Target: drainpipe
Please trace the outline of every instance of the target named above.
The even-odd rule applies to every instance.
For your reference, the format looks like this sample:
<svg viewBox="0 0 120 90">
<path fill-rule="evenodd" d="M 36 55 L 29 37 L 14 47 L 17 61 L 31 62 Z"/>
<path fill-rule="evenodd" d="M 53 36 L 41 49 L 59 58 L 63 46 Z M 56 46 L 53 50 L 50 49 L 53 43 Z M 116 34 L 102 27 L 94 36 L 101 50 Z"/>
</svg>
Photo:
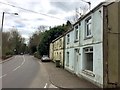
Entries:
<svg viewBox="0 0 120 90">
<path fill-rule="evenodd" d="M 65 66 L 65 36 L 64 34 L 63 41 L 63 69 Z"/>
</svg>

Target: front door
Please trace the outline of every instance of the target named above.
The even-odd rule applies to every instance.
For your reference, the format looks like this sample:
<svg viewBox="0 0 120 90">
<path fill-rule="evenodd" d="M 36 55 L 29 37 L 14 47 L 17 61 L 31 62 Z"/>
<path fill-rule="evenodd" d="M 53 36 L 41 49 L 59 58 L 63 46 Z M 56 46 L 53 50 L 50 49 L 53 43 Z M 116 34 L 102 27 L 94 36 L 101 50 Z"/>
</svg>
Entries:
<svg viewBox="0 0 120 90">
<path fill-rule="evenodd" d="M 75 53 L 74 57 L 75 55 L 74 66 L 74 70 L 75 74 L 78 74 L 79 72 L 79 49 L 75 49 Z"/>
</svg>

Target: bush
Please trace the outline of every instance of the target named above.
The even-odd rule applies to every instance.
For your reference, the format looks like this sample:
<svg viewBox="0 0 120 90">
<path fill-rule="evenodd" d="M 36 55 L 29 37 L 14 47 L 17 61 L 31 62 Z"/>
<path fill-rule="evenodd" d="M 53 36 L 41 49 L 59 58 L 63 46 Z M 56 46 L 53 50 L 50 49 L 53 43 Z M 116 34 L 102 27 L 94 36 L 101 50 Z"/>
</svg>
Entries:
<svg viewBox="0 0 120 90">
<path fill-rule="evenodd" d="M 6 51 L 6 55 L 11 55 L 15 54 L 11 51 L 7 52 Z"/>
<path fill-rule="evenodd" d="M 3 55 L 2 58 L 4 60 L 9 58 L 13 56 L 11 55 Z"/>
<path fill-rule="evenodd" d="M 35 57 L 39 59 L 41 59 L 41 57 L 38 52 L 35 52 L 34 54 L 34 58 Z"/>
</svg>

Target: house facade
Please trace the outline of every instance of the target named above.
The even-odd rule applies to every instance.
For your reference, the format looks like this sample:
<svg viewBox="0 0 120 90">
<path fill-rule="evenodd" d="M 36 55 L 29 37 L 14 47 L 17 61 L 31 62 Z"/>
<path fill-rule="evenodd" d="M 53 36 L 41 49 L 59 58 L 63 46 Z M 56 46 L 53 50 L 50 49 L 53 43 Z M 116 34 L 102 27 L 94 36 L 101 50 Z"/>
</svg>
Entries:
<svg viewBox="0 0 120 90">
<path fill-rule="evenodd" d="M 76 63 L 73 61 L 75 60 L 79 57 L 75 55 L 80 53 L 78 53 L 79 49 L 79 43 L 80 45 L 79 40 L 79 23 L 75 25 L 75 27 L 74 27 L 66 33 L 65 38 L 65 69 L 69 70 L 70 72 L 75 73 L 76 69 L 75 66 L 76 68 Z"/>
<path fill-rule="evenodd" d="M 119 87 L 120 85 L 120 72 L 118 68 L 119 68 L 120 61 L 118 57 L 118 49 L 119 51 L 118 44 L 118 40 L 120 40 L 119 34 L 120 30 L 120 25 L 118 25 L 120 22 L 120 2 L 119 0 L 116 2 L 102 3 L 97 6 L 87 14 L 80 18 L 73 26 L 73 30 L 72 30 L 65 35 L 65 69 L 69 70 L 70 72 L 74 73 L 78 76 L 86 79 L 100 87 Z"/>
<path fill-rule="evenodd" d="M 49 48 L 49 58 L 52 60 L 54 60 L 53 53 L 53 47 L 54 49 L 53 44 L 51 41 Z"/>
<path fill-rule="evenodd" d="M 61 35 L 61 36 L 52 41 L 52 43 L 50 43 L 50 56 L 51 60 L 53 60 L 54 63 L 55 61 L 56 60 L 60 60 L 60 63 L 63 68 L 64 66 L 64 35 Z"/>
</svg>

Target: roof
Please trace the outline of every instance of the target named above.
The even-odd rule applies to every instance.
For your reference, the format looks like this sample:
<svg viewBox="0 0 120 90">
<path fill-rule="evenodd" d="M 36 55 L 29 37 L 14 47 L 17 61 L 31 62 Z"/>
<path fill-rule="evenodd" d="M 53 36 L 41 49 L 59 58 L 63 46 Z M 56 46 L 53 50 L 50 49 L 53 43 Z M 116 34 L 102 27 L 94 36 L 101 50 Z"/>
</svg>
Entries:
<svg viewBox="0 0 120 90">
<path fill-rule="evenodd" d="M 80 22 L 82 20 L 92 13 L 94 12 L 103 6 L 106 6 L 115 2 L 102 2 L 99 4 L 94 8 L 86 14 L 80 17 L 77 22 L 76 22 L 72 25 L 74 26 Z M 68 33 L 74 30 L 73 27 L 66 32 L 52 41 L 52 43 L 64 36 Z M 120 1 L 120 0 L 117 0 L 119 1 Z"/>
<path fill-rule="evenodd" d="M 77 22 L 76 22 L 72 25 L 74 26 L 80 22 L 82 20 L 92 13 L 94 12 L 103 6 L 106 6 L 115 2 L 102 2 L 100 3 L 94 8 L 86 14 L 80 17 Z"/>
<path fill-rule="evenodd" d="M 101 2 L 101 3 L 96 6 L 96 7 L 91 10 L 86 14 L 80 17 L 77 22 L 76 22 L 72 25 L 74 26 L 79 23 L 79 21 L 83 20 L 83 19 L 89 15 L 97 10 L 101 7 L 102 7 L 105 2 Z"/>
<path fill-rule="evenodd" d="M 67 34 L 68 33 L 74 29 L 72 28 L 70 29 L 64 33 L 60 36 L 53 40 L 52 43 L 56 41 Z"/>
<path fill-rule="evenodd" d="M 62 35 L 53 40 L 52 43 L 56 41 L 65 35 L 63 33 Z"/>
</svg>

